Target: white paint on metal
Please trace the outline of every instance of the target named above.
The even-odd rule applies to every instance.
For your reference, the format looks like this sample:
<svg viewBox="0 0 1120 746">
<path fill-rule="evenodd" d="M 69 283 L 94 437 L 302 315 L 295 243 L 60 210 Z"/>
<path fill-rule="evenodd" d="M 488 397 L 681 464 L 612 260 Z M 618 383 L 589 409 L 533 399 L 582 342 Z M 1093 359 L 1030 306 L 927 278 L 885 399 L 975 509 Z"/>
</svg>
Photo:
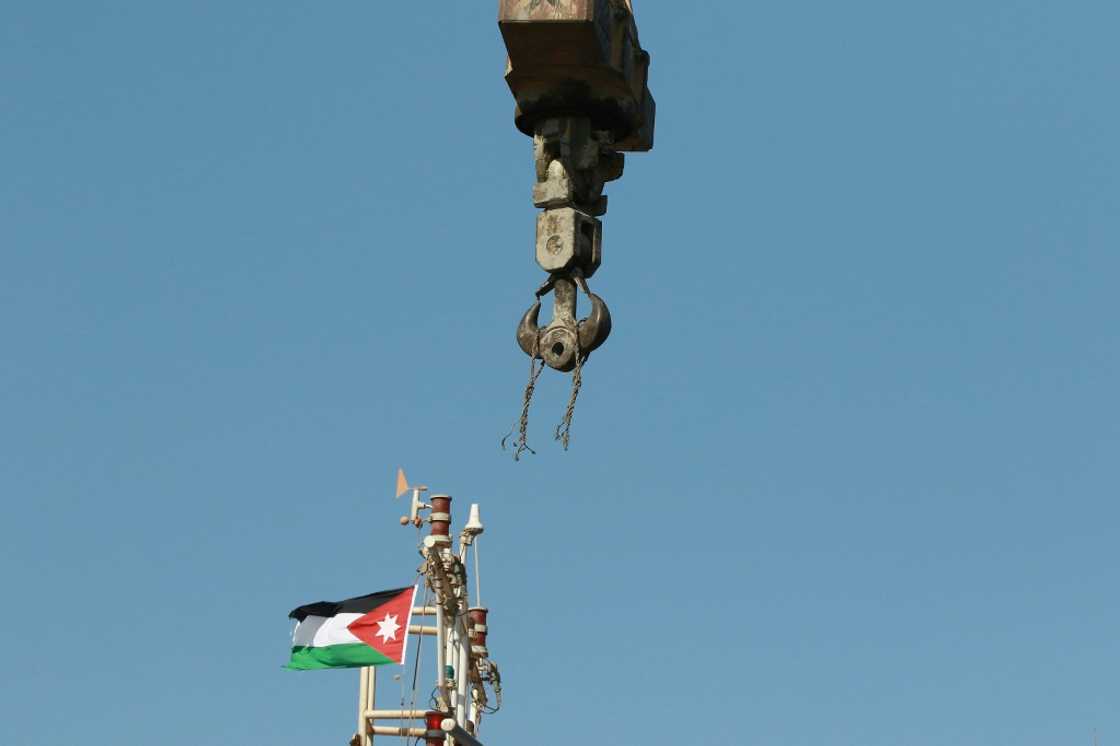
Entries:
<svg viewBox="0 0 1120 746">
<path fill-rule="evenodd" d="M 426 711 L 422 710 L 398 710 L 368 710 L 364 713 L 367 720 L 423 720 L 426 715 Z"/>
<path fill-rule="evenodd" d="M 483 744 L 471 735 L 451 718 L 447 718 L 442 721 L 441 728 L 459 746 L 483 746 Z"/>
<path fill-rule="evenodd" d="M 359 668 L 359 690 L 358 723 L 357 735 L 359 736 L 359 740 L 360 746 L 370 746 L 369 727 L 364 715 L 368 707 L 369 668 Z"/>
<path fill-rule="evenodd" d="M 429 732 L 425 728 L 384 726 L 374 725 L 370 728 L 374 735 L 394 736 L 398 737 L 417 738 L 425 738 Z"/>
</svg>

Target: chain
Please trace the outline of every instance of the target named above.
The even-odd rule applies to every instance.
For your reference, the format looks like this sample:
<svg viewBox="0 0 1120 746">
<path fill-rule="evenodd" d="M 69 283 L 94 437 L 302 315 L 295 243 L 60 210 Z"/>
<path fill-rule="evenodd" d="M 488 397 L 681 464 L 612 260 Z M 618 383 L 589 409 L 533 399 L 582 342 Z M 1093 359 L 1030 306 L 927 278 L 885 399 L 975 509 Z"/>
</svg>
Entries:
<svg viewBox="0 0 1120 746">
<path fill-rule="evenodd" d="M 530 361 L 530 376 L 524 394 L 522 411 L 517 429 L 518 433 L 514 455 L 515 462 L 519 460 L 526 451 L 536 456 L 535 451 L 528 446 L 527 437 L 529 411 L 537 383 L 546 366 L 542 358 L 537 366 L 538 357 L 533 356 Z M 501 446 L 503 450 L 507 449 L 508 442 L 514 431 L 512 430 L 502 439 Z"/>
<path fill-rule="evenodd" d="M 577 341 L 575 368 L 573 373 L 571 393 L 566 411 L 563 420 L 556 430 L 555 439 L 561 442 L 565 451 L 569 449 L 572 421 L 576 404 L 582 385 L 582 365 L 586 358 L 578 347 Z"/>
</svg>

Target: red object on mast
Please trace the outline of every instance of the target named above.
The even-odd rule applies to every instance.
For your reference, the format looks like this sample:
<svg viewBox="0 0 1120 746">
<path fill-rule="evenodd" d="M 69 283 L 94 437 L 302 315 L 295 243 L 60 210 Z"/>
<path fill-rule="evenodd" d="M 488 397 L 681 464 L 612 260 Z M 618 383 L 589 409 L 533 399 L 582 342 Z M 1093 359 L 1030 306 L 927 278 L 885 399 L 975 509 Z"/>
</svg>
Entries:
<svg viewBox="0 0 1120 746">
<path fill-rule="evenodd" d="M 448 542 L 450 539 L 451 503 L 452 497 L 445 495 L 433 495 L 431 498 L 431 512 L 430 516 L 431 530 L 430 532 L 432 536 L 448 537 Z"/>
<path fill-rule="evenodd" d="M 472 652 L 476 655 L 484 657 L 488 656 L 488 651 L 486 647 L 487 642 L 488 628 L 487 624 L 488 616 L 488 608 L 471 608 L 468 612 L 468 616 L 470 620 L 469 637 L 472 648 Z"/>
<path fill-rule="evenodd" d="M 443 746 L 445 742 L 446 737 L 442 730 L 442 721 L 448 716 L 444 713 L 433 711 L 428 711 L 425 716 L 426 729 L 429 733 L 438 732 L 438 736 L 427 737 L 426 742 L 427 746 Z"/>
</svg>

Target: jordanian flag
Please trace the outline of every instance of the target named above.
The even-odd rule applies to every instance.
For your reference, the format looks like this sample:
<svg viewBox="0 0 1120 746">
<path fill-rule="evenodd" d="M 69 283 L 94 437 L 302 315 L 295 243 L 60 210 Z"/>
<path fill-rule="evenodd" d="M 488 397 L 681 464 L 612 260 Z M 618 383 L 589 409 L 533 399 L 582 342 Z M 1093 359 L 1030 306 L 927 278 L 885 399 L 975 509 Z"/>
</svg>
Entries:
<svg viewBox="0 0 1120 746">
<path fill-rule="evenodd" d="M 409 626 L 418 586 L 396 589 L 338 602 L 320 602 L 300 607 L 292 611 L 288 616 L 298 622 L 293 634 L 292 655 L 287 668 L 295 670 L 311 670 L 335 668 L 350 668 L 404 663 Z"/>
</svg>

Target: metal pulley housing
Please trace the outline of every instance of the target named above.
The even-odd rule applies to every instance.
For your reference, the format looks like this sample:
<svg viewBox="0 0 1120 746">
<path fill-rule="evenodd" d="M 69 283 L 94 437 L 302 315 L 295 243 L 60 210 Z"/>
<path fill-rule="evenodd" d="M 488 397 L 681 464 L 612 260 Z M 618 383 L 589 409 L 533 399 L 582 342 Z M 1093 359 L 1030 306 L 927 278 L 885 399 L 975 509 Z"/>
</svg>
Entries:
<svg viewBox="0 0 1120 746">
<path fill-rule="evenodd" d="M 517 103 L 516 124 L 524 134 L 533 135 L 540 119 L 576 115 L 589 117 L 596 129 L 611 131 L 617 151 L 648 151 L 653 147 L 655 102 L 648 88 L 649 55 L 641 46 L 630 0 L 500 0 L 499 26 L 509 54 L 506 79 Z"/>
</svg>

